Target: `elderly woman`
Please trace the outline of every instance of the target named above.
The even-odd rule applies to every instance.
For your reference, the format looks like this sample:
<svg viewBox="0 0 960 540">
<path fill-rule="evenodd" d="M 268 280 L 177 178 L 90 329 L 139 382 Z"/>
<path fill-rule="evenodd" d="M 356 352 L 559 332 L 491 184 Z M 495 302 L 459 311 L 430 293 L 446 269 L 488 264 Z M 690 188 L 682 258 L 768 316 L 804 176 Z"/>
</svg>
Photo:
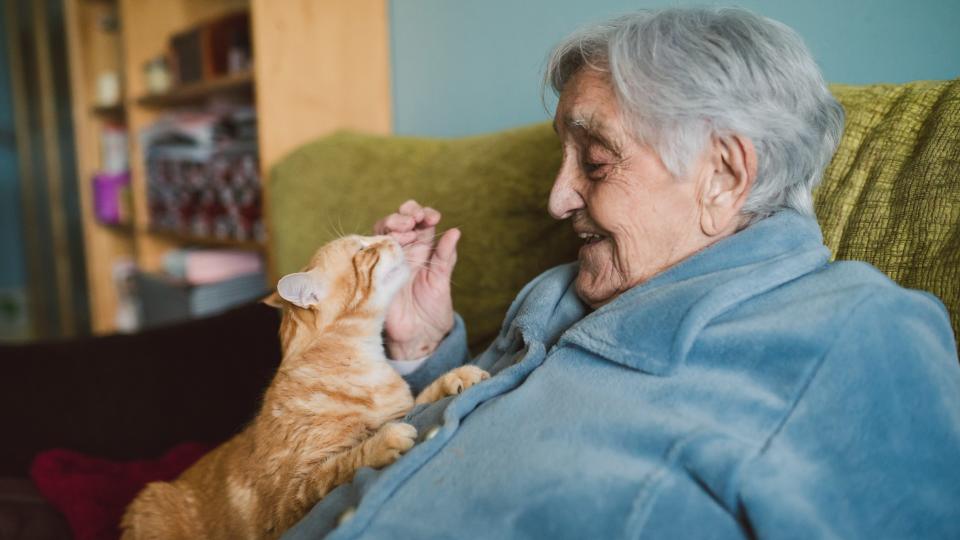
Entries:
<svg viewBox="0 0 960 540">
<path fill-rule="evenodd" d="M 865 263 L 831 263 L 813 214 L 811 194 L 840 139 L 844 116 L 799 37 L 783 25 L 740 10 L 674 9 L 633 14 L 579 32 L 555 48 L 546 78 L 560 96 L 554 123 L 564 154 L 547 206 L 553 217 L 568 220 L 583 242 L 578 262 L 548 270 L 519 292 L 494 343 L 473 362 L 494 376 L 456 396 L 410 413 L 423 441 L 386 471 L 365 471 L 323 500 L 288 536 L 306 539 L 338 528 L 331 538 L 524 538 L 960 537 L 960 372 L 947 315 L 937 298 L 901 288 Z M 449 283 L 460 232 L 451 229 L 433 243 L 440 213 L 410 201 L 375 227 L 405 243 L 410 261 L 423 267 L 391 308 L 385 331 L 387 349 L 415 389 L 468 358 L 462 321 L 453 314 Z"/>
</svg>

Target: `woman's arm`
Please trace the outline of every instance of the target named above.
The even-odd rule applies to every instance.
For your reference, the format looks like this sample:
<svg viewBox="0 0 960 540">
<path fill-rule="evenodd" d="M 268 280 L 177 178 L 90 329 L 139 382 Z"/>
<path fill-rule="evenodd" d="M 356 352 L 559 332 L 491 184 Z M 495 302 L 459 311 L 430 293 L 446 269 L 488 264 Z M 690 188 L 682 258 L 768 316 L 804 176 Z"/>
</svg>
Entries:
<svg viewBox="0 0 960 540">
<path fill-rule="evenodd" d="M 470 361 L 470 357 L 467 345 L 467 337 L 464 323 L 459 315 L 455 315 L 455 324 L 450 333 L 441 341 L 432 354 L 411 372 L 404 374 L 404 378 L 410 386 L 415 395 L 419 394 L 423 389 L 441 375 Z"/>
</svg>

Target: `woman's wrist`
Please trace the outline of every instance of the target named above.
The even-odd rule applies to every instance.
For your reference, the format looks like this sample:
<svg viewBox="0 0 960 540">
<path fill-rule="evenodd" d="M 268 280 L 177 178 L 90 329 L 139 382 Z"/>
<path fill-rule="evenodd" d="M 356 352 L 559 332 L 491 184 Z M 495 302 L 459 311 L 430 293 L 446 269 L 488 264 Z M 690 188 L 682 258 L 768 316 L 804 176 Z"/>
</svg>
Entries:
<svg viewBox="0 0 960 540">
<path fill-rule="evenodd" d="M 431 355 L 454 327 L 454 322 L 451 317 L 448 328 L 440 329 L 430 325 L 422 325 L 420 334 L 404 341 L 391 339 L 386 333 L 384 344 L 388 358 L 395 360 L 404 360 L 421 359 Z"/>
<path fill-rule="evenodd" d="M 385 344 L 386 351 L 389 358 L 395 360 L 407 360 L 420 359 L 431 355 L 436 349 L 442 340 L 442 336 L 438 339 L 424 336 L 419 338 L 403 342 L 387 340 Z"/>
</svg>

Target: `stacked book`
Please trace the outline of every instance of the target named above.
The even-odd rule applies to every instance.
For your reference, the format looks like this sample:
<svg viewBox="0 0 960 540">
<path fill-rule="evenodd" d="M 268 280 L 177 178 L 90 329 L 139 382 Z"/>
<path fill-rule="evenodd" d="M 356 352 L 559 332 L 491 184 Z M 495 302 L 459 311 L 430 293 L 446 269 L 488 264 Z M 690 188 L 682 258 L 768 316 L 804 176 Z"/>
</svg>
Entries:
<svg viewBox="0 0 960 540">
<path fill-rule="evenodd" d="M 136 287 L 142 308 L 142 323 L 146 328 L 187 319 L 213 315 L 235 306 L 260 299 L 267 294 L 267 279 L 262 259 L 257 253 L 238 250 L 202 249 L 188 248 L 170 251 L 164 258 L 164 272 L 159 274 L 143 273 L 138 275 Z"/>
</svg>

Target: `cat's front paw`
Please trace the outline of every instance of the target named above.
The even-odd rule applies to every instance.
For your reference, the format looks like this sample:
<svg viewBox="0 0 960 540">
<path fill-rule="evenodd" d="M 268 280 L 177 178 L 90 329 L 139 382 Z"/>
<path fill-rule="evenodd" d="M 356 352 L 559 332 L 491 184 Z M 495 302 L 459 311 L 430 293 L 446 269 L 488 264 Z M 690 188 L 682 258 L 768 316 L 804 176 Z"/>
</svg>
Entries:
<svg viewBox="0 0 960 540">
<path fill-rule="evenodd" d="M 476 384 L 482 381 L 490 378 L 489 373 L 483 369 L 470 365 L 466 365 L 452 370 L 441 377 L 440 383 L 444 393 L 443 397 L 457 395 Z"/>
<path fill-rule="evenodd" d="M 443 398 L 459 394 L 483 380 L 487 379 L 491 376 L 484 370 L 472 365 L 465 365 L 448 372 L 433 382 L 416 397 L 415 404 L 421 404 L 432 403 Z"/>
<path fill-rule="evenodd" d="M 381 427 L 370 439 L 369 444 L 366 465 L 375 468 L 381 468 L 393 463 L 403 454 L 415 445 L 417 435 L 417 431 L 415 427 L 409 424 L 398 422 L 389 422 Z"/>
</svg>

